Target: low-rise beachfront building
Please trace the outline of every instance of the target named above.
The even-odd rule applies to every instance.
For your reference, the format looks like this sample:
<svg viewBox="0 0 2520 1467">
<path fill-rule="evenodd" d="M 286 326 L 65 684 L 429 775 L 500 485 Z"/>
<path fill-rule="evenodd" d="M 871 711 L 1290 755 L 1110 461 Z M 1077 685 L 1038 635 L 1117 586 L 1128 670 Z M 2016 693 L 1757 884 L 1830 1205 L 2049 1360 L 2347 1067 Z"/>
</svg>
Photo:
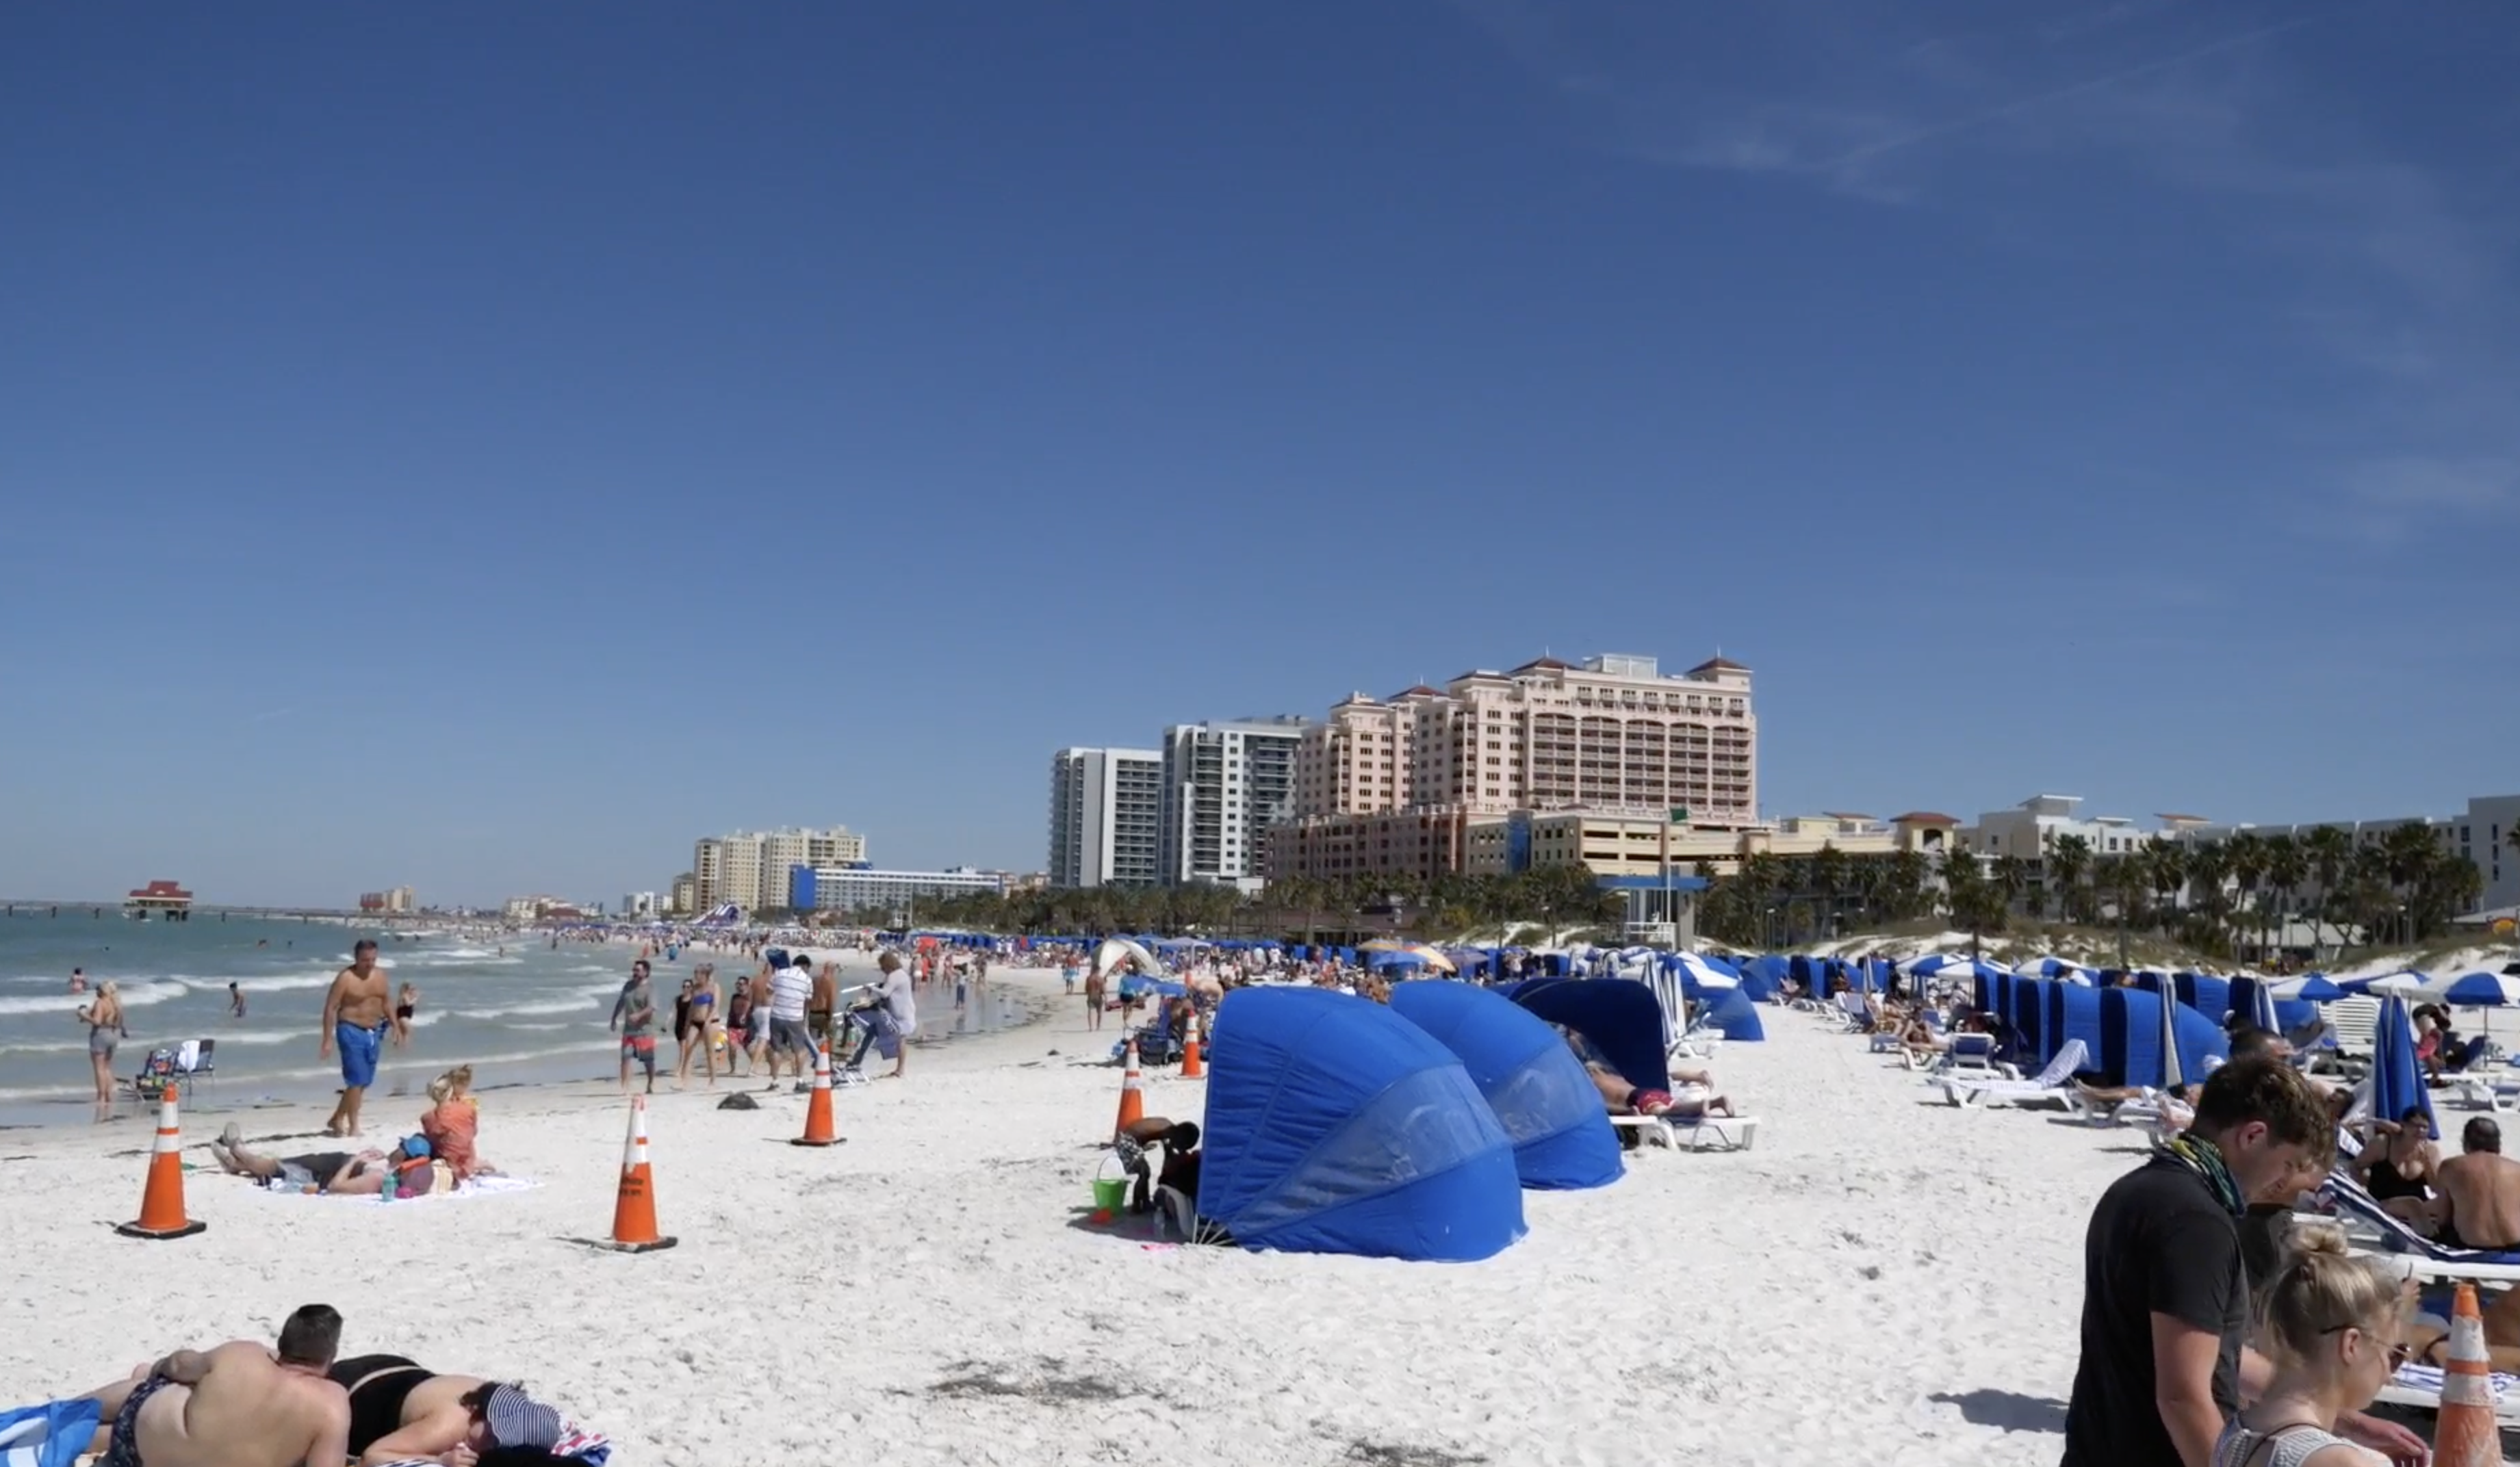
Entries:
<svg viewBox="0 0 2520 1467">
<path fill-rule="evenodd" d="M 2409 816 L 2373 820 L 2270 824 L 2214 822 L 2195 817 L 2164 817 L 2161 839 L 2188 846 L 2219 843 L 2245 831 L 2263 838 L 2286 835 L 2299 843 L 2323 826 L 2342 829 L 2356 846 L 2378 845 L 2398 829 L 2412 825 L 2425 827 L 2437 847 L 2474 865 L 2480 877 L 2481 894 L 2461 915 L 2520 905 L 2520 851 L 2512 845 L 2514 830 L 2520 830 L 2520 795 L 2469 797 L 2462 813 L 2445 816 Z"/>
<path fill-rule="evenodd" d="M 959 867 L 936 870 L 884 870 L 862 867 L 797 867 L 789 871 L 786 905 L 794 911 L 853 911 L 871 908 L 901 908 L 923 898 L 942 898 L 981 893 L 1004 894 L 1006 873 Z"/>
<path fill-rule="evenodd" d="M 678 873 L 670 885 L 669 911 L 678 914 L 689 914 L 698 911 L 697 881 L 693 872 Z"/>
<path fill-rule="evenodd" d="M 144 887 L 130 890 L 123 905 L 126 915 L 145 919 L 154 915 L 169 920 L 188 920 L 195 895 L 174 880 L 150 880 Z"/>
</svg>

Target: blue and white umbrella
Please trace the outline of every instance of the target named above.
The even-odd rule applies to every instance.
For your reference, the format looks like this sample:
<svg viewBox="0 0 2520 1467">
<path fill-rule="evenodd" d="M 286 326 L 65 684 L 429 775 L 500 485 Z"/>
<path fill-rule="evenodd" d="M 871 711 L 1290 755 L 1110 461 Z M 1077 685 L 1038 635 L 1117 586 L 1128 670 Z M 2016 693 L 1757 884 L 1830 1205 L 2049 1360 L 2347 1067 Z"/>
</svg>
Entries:
<svg viewBox="0 0 2520 1467">
<path fill-rule="evenodd" d="M 2002 964 L 1984 958 L 1972 959 L 1964 955 L 1935 954 L 1910 960 L 1905 969 L 1910 974 L 1919 976 L 1992 977 L 2008 975 L 2011 971 Z"/>
<path fill-rule="evenodd" d="M 2401 979 L 2411 979 L 2419 982 L 2430 982 L 2430 976 L 2418 970 L 2406 969 L 2389 973 L 2337 980 L 2334 985 L 2349 996 L 2365 995 L 2381 992 L 2379 985 L 2392 984 Z"/>
<path fill-rule="evenodd" d="M 2267 992 L 2277 1000 L 2288 1001 L 2298 1000 L 2323 1002 L 2332 1001 L 2348 996 L 2343 989 L 2320 973 L 2312 973 L 2294 977 L 2271 981 L 2264 986 Z"/>
<path fill-rule="evenodd" d="M 1732 991 L 1739 986 L 1739 976 L 1697 955 L 1684 952 L 1664 956 L 1662 962 L 1666 968 L 1681 975 L 1696 988 L 1709 991 Z"/>
<path fill-rule="evenodd" d="M 2433 977 L 2409 972 L 2373 981 L 2370 991 L 2416 1001 L 2431 1001 L 2453 1007 L 2495 1007 L 2520 1004 L 2520 978 L 2479 971 L 2461 975 Z"/>
<path fill-rule="evenodd" d="M 2375 1055 L 2371 1078 L 2371 1113 L 2375 1118 L 2395 1122 L 2410 1109 L 2420 1108 L 2426 1117 L 2430 1135 L 2438 1139 L 2439 1132 L 2423 1071 L 2416 1058 L 2413 1032 L 2406 1000 L 2392 995 L 2383 999 L 2375 1031 Z"/>
<path fill-rule="evenodd" d="M 2014 965 L 2016 974 L 2091 986 L 2096 971 L 2091 967 L 2050 956 L 2038 958 L 2029 962 Z"/>
<path fill-rule="evenodd" d="M 2163 1075 L 2162 1088 L 2166 1090 L 2176 1090 L 2186 1085 L 2179 1049 L 2176 1017 L 2180 1004 L 2175 992 L 2165 990 L 2159 994 L 2160 1037 Z"/>
<path fill-rule="evenodd" d="M 2279 1035 L 2283 1032 L 2277 1014 L 2275 998 L 2271 986 L 2262 980 L 2252 985 L 2250 996 L 2250 1021 L 2252 1025 L 2269 1033 Z"/>
</svg>

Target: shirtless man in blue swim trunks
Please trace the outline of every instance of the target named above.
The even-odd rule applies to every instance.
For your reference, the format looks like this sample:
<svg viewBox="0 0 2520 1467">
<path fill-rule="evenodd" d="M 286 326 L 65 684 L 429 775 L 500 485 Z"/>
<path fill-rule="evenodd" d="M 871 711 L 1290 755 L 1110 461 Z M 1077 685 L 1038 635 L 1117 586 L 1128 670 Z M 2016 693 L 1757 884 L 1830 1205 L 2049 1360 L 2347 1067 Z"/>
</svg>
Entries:
<svg viewBox="0 0 2520 1467">
<path fill-rule="evenodd" d="M 325 1129 L 329 1135 L 360 1135 L 360 1111 L 366 1089 L 373 1084 L 388 1027 L 394 1025 L 392 997 L 387 978 L 377 964 L 377 942 L 364 939 L 355 944 L 352 963 L 338 974 L 327 994 L 320 1026 L 319 1056 L 330 1057 L 338 1043 L 344 1089 Z"/>
<path fill-rule="evenodd" d="M 280 1331 L 277 1351 L 250 1341 L 234 1341 L 205 1352 L 179 1351 L 94 1394 L 104 1419 L 92 1445 L 100 1467 L 348 1467 L 351 1410 L 346 1391 L 327 1376 L 338 1350 L 341 1317 L 328 1306 L 310 1305 L 293 1311 Z"/>
</svg>

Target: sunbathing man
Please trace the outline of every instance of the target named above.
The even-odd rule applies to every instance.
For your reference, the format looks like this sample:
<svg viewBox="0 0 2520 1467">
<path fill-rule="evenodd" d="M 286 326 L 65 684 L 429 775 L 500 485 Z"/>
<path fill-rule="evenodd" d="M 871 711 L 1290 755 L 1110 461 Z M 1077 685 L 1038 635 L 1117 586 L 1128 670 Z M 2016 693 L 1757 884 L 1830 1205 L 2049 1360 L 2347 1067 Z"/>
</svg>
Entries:
<svg viewBox="0 0 2520 1467">
<path fill-rule="evenodd" d="M 1732 1116 L 1733 1112 L 1729 1097 L 1714 1093 L 1711 1071 L 1701 1067 L 1677 1068 L 1669 1072 L 1676 1088 L 1669 1091 L 1635 1087 L 1613 1069 L 1597 1062 L 1587 1062 L 1586 1069 L 1600 1092 L 1607 1112 L 1695 1120 L 1708 1115 Z"/>
<path fill-rule="evenodd" d="M 129 1378 L 92 1393 L 105 1420 L 91 1447 L 103 1467 L 347 1467 L 351 1410 L 344 1392 L 325 1375 L 337 1352 L 341 1319 L 329 1306 L 309 1305 L 292 1311 L 279 1334 L 277 1352 L 251 1341 L 233 1341 L 204 1352 L 181 1350 L 134 1371 Z"/>
<path fill-rule="evenodd" d="M 381 1195 L 388 1175 L 395 1176 L 400 1196 L 428 1193 L 434 1181 L 430 1142 L 421 1134 L 407 1137 L 389 1153 L 370 1149 L 356 1154 L 336 1152 L 314 1153 L 287 1158 L 266 1157 L 244 1148 L 238 1127 L 232 1122 L 209 1149 L 225 1173 L 248 1177 L 274 1189 L 316 1192 L 328 1195 Z"/>
<path fill-rule="evenodd" d="M 2438 1238 L 2450 1247 L 2495 1251 L 2520 1250 L 2520 1163 L 2500 1155 L 2499 1126 L 2489 1117 L 2469 1119 L 2461 1133 L 2462 1155 L 2439 1162 L 2434 1174 L 2437 1195 L 2432 1204 Z"/>
<path fill-rule="evenodd" d="M 449 1459 L 463 1452 L 478 1458 L 498 1449 L 508 1461 L 518 1452 L 547 1452 L 560 1442 L 564 1426 L 558 1410 L 532 1400 L 519 1386 L 466 1375 L 436 1374 L 404 1357 L 382 1355 L 341 1360 L 330 1367 L 330 1381 L 346 1392 L 348 1410 L 347 1444 L 351 1461 L 363 1467 L 417 1458 Z"/>
</svg>

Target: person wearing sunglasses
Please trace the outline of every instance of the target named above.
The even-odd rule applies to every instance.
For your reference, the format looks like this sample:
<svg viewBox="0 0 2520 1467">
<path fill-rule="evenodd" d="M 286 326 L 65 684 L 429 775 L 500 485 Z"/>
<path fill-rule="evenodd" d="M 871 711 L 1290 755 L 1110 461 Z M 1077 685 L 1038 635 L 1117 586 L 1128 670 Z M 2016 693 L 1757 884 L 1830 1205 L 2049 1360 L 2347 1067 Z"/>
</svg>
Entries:
<svg viewBox="0 0 2520 1467">
<path fill-rule="evenodd" d="M 2368 1404 L 2409 1356 L 2405 1338 L 2413 1282 L 2387 1261 L 2352 1255 L 2342 1231 L 2327 1223 L 2295 1228 L 2291 1253 L 2267 1291 L 2261 1344 L 2272 1356 L 2273 1374 L 2257 1398 L 2237 1413 L 2221 1435 L 2212 1457 L 2214 1467 L 2366 1467 L 2385 1459 L 2336 1433 L 2342 1421 Z"/>
</svg>

